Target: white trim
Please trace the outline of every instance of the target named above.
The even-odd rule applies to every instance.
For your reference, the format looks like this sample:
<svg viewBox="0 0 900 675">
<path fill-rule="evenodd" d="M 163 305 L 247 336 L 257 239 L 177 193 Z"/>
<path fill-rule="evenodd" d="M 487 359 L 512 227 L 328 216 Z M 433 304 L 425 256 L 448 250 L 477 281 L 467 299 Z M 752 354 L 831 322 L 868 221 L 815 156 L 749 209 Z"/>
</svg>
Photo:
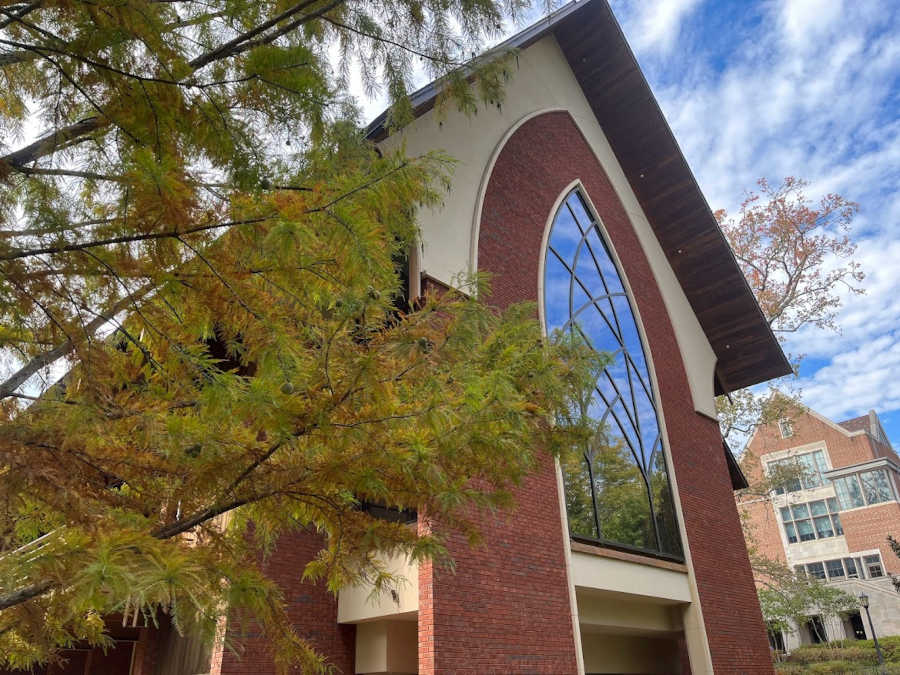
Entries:
<svg viewBox="0 0 900 675">
<path fill-rule="evenodd" d="M 546 334 L 543 282 L 544 267 L 551 229 L 559 208 L 573 190 L 578 189 L 589 212 L 597 224 L 600 235 L 612 259 L 627 297 L 644 352 L 650 378 L 657 419 L 660 428 L 661 446 L 666 464 L 679 532 L 684 553 L 692 599 L 685 611 L 685 638 L 694 671 L 699 672 L 712 672 L 712 662 L 706 626 L 703 616 L 683 513 L 670 449 L 670 445 L 655 367 L 639 309 L 625 270 L 596 207 L 593 203 L 587 190 L 580 179 L 574 179 L 557 198 L 545 224 L 541 248 L 539 252 L 538 307 L 542 330 Z M 695 649 L 691 649 L 695 644 L 688 634 L 688 623 L 696 622 L 698 630 L 690 631 L 701 636 L 701 654 L 697 654 Z M 563 521 L 565 536 L 569 537 L 567 520 Z M 690 612 L 696 612 L 695 617 L 690 617 Z M 559 498 L 565 499 L 562 493 Z"/>
<path fill-rule="evenodd" d="M 558 458 L 554 458 L 554 463 L 557 485 L 557 494 L 559 503 L 564 552 L 566 579 L 568 590 L 573 636 L 576 652 L 576 659 L 577 675 L 585 675 L 584 657 L 582 644 L 577 598 L 572 569 L 572 553 L 569 538 L 569 532 L 566 509 L 562 471 Z"/>
<path fill-rule="evenodd" d="M 808 413 L 820 421 L 824 423 L 848 437 L 854 437 L 864 435 L 868 432 L 864 430 L 850 431 L 806 406 L 803 406 Z"/>
<path fill-rule="evenodd" d="M 828 471 L 829 478 L 840 477 L 851 474 L 880 469 L 888 469 L 896 472 L 900 472 L 900 466 L 892 459 L 888 457 L 879 457 L 874 459 L 868 460 L 855 464 L 834 468 Z"/>
<path fill-rule="evenodd" d="M 776 462 L 790 457 L 809 454 L 818 450 L 823 450 L 829 470 L 833 468 L 828 451 L 826 441 L 822 440 L 809 443 L 784 450 L 768 453 L 760 456 L 760 459 L 763 463 L 766 471 L 770 463 Z"/>
<path fill-rule="evenodd" d="M 518 129 L 531 119 L 551 112 L 566 112 L 572 115 L 566 108 L 556 107 L 548 107 L 527 113 L 514 122 L 504 133 L 496 145 L 483 171 L 474 207 L 473 218 L 471 226 L 469 260 L 469 274 L 474 275 L 478 269 L 478 246 L 483 206 L 487 188 L 496 163 L 507 142 Z"/>
</svg>

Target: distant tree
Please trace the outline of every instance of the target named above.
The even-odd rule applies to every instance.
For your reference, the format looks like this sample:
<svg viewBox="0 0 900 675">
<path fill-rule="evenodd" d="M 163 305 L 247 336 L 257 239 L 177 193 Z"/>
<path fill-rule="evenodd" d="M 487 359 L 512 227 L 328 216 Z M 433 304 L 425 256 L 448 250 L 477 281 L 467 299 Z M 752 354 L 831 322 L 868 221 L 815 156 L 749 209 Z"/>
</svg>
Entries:
<svg viewBox="0 0 900 675">
<path fill-rule="evenodd" d="M 715 215 L 756 298 L 769 325 L 780 340 L 808 326 L 831 330 L 840 330 L 835 321 L 841 303 L 840 290 L 861 294 L 864 272 L 854 258 L 856 247 L 850 237 L 852 220 L 858 210 L 858 205 L 837 194 L 827 194 L 814 204 L 805 194 L 806 181 L 789 176 L 776 188 L 765 179 L 758 180 L 758 192 L 751 192 L 741 205 L 737 217 L 732 217 L 724 210 L 717 211 Z M 748 435 L 761 420 L 765 423 L 778 418 L 784 411 L 770 408 L 772 398 L 743 389 L 717 401 L 721 426 L 727 439 L 733 432 Z M 795 368 L 800 355 L 794 355 Z M 782 387 L 791 387 L 791 383 L 781 383 Z"/>
<path fill-rule="evenodd" d="M 891 535 L 887 535 L 887 540 L 894 554 L 900 559 L 900 541 L 899 541 Z M 900 592 L 900 575 L 891 574 L 891 578 L 895 591 Z"/>
<path fill-rule="evenodd" d="M 796 574 L 782 563 L 758 557 L 754 562 L 761 609 L 765 620 L 770 629 L 785 632 L 793 632 L 811 616 L 821 616 L 823 626 L 840 622 L 844 614 L 859 609 L 858 600 L 851 594 L 814 578 Z M 819 633 L 813 622 L 819 641 L 827 642 L 827 635 Z"/>
<path fill-rule="evenodd" d="M 439 203 L 453 165 L 438 152 L 416 157 L 378 151 L 364 139 L 345 84 L 354 57 L 368 86 L 385 88 L 393 101 L 390 125 L 410 119 L 407 91 L 416 64 L 446 84 L 444 98 L 471 112 L 482 99 L 499 100 L 509 60 L 501 57 L 461 68 L 473 48 L 525 3 L 488 0 L 362 0 L 38 2 L 2 3 L 0 18 L 0 351 L 5 370 L 0 386 L 0 667 L 29 667 L 80 641 L 105 644 L 103 615 L 115 612 L 152 625 L 160 613 L 170 613 L 175 627 L 211 638 L 223 610 L 254 620 L 273 648 L 280 671 L 298 663 L 309 673 L 325 665 L 291 630 L 282 596 L 259 563 L 281 535 L 302 530 L 322 534 L 323 550 L 296 576 L 323 581 L 331 590 L 365 578 L 379 588 L 392 580 L 378 562 L 381 551 L 448 560 L 441 533 L 452 527 L 478 539 L 477 510 L 502 508 L 541 452 L 555 454 L 583 438 L 579 424 L 555 423 L 595 376 L 594 358 L 577 344 L 543 339 L 533 308 L 519 306 L 498 314 L 478 301 L 475 287 L 406 303 L 402 258 L 417 239 L 416 210 Z M 429 534 L 373 517 L 361 507 L 366 502 L 419 511 L 442 525 Z"/>
</svg>

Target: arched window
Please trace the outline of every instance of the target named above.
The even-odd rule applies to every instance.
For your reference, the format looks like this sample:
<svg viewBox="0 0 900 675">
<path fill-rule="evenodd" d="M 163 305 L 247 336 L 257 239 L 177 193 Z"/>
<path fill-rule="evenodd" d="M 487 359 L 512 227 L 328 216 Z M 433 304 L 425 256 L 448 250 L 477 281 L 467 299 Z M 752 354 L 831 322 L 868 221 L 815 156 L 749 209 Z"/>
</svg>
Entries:
<svg viewBox="0 0 900 675">
<path fill-rule="evenodd" d="M 548 332 L 559 330 L 575 333 L 610 359 L 590 398 L 581 404 L 581 413 L 589 416 L 597 428 L 593 438 L 578 456 L 563 459 L 568 521 L 573 537 L 679 558 L 682 552 L 662 444 L 662 437 L 645 352 L 631 305 L 615 263 L 597 221 L 577 188 L 568 195 L 553 220 L 546 254 L 544 284 L 544 313 Z"/>
</svg>

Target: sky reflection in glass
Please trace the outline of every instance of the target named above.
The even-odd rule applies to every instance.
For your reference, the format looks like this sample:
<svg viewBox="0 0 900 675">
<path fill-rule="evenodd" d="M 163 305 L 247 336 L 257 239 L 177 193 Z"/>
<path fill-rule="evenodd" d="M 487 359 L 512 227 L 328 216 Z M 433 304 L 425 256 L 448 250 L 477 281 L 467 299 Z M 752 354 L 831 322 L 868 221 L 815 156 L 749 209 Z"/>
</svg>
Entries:
<svg viewBox="0 0 900 675">
<path fill-rule="evenodd" d="M 621 278 L 595 219 L 591 217 L 579 192 L 575 189 L 565 200 L 553 221 L 545 263 L 544 297 L 545 319 L 549 333 L 557 329 L 577 333 L 598 351 L 609 353 L 612 360 L 597 383 L 591 400 L 584 403 L 586 413 L 598 423 L 598 431 L 583 457 L 564 462 L 567 507 L 570 528 L 575 535 L 643 550 L 678 556 L 682 553 L 662 447 L 661 436 L 644 349 Z"/>
</svg>

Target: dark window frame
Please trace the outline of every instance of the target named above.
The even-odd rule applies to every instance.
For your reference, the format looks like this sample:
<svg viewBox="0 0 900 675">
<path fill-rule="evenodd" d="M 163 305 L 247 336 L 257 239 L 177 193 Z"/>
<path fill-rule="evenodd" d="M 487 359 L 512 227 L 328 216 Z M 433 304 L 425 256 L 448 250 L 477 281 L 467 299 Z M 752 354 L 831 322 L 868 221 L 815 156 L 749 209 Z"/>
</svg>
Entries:
<svg viewBox="0 0 900 675">
<path fill-rule="evenodd" d="M 606 409 L 598 421 L 607 424 L 620 434 L 639 473 L 649 510 L 647 519 L 655 546 L 642 546 L 605 537 L 598 499 L 599 484 L 592 465 L 596 458 L 592 447 L 586 448 L 582 463 L 590 493 L 587 497 L 593 516 L 593 532 L 575 531 L 569 518 L 570 536 L 575 540 L 668 560 L 684 561 L 683 545 L 677 520 L 668 467 L 663 448 L 662 428 L 647 356 L 648 351 L 639 327 L 638 314 L 626 290 L 625 277 L 596 215 L 578 186 L 567 193 L 553 217 L 548 236 L 543 279 L 546 311 L 550 261 L 566 272 L 569 288 L 569 304 L 566 322 L 553 326 L 544 314 L 548 332 L 558 329 L 580 335 L 589 345 L 603 352 L 609 351 L 605 344 L 597 346 L 591 338 L 613 336 L 615 360 L 604 372 L 592 395 L 598 410 Z M 572 228 L 560 238 L 572 237 L 577 241 L 570 260 L 554 238 L 564 227 L 563 222 Z M 599 316 L 610 333 L 593 331 L 589 326 L 582 327 L 579 315 L 586 310 L 594 320 Z M 652 419 L 640 419 L 637 400 L 652 408 Z M 618 366 L 626 375 L 617 379 L 609 372 Z M 634 341 L 629 320 L 633 325 L 638 344 L 632 346 Z M 656 502 L 655 489 L 660 491 L 662 504 Z M 656 438 L 649 444 L 645 435 L 646 431 Z M 608 386 L 615 395 L 603 392 Z M 572 489 L 567 476 L 566 489 Z M 654 426 L 642 429 L 642 423 Z"/>
</svg>

